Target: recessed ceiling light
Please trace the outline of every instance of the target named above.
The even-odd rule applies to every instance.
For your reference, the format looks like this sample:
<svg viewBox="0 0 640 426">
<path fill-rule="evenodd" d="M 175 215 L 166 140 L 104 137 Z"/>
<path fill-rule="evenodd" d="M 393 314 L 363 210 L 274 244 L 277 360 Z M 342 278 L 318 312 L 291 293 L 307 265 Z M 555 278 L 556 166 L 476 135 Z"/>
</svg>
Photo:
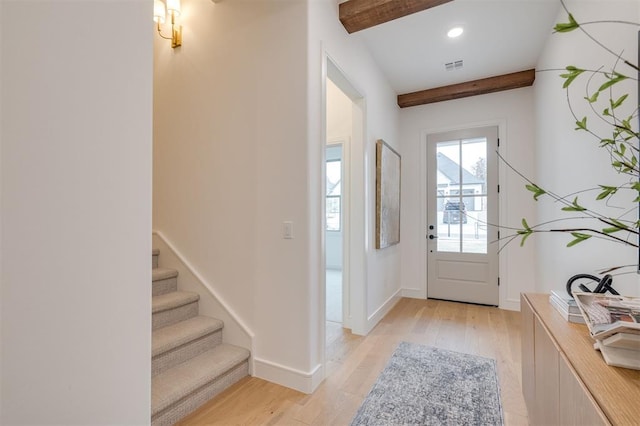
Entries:
<svg viewBox="0 0 640 426">
<path fill-rule="evenodd" d="M 464 31 L 462 27 L 454 27 L 448 31 L 447 36 L 450 38 L 455 38 L 460 36 L 463 32 Z"/>
</svg>

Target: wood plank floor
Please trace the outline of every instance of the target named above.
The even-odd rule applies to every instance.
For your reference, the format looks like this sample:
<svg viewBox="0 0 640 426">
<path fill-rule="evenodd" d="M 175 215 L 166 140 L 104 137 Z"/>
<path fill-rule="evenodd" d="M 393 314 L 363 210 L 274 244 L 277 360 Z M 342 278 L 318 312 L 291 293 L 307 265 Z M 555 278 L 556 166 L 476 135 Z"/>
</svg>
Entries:
<svg viewBox="0 0 640 426">
<path fill-rule="evenodd" d="M 480 306 L 433 300 L 402 299 L 367 337 L 356 336 L 333 323 L 327 323 L 327 378 L 314 394 L 307 395 L 255 378 L 244 379 L 203 406 L 199 410 L 183 420 L 179 425 L 348 425 L 400 341 L 408 341 L 496 359 L 506 426 L 527 424 L 527 414 L 521 390 L 520 332 L 520 313 Z"/>
</svg>

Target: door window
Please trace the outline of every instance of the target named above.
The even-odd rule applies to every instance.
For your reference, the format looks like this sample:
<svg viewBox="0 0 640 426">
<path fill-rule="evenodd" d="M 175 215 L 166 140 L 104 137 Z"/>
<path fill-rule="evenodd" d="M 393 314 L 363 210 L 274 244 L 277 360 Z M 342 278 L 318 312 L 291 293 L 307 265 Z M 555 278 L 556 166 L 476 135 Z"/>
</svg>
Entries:
<svg viewBox="0 0 640 426">
<path fill-rule="evenodd" d="M 342 162 L 339 160 L 331 160 L 326 162 L 326 231 L 341 231 L 341 172 Z"/>
<path fill-rule="evenodd" d="M 438 142 L 436 148 L 437 180 L 436 204 L 438 208 L 438 231 L 437 250 L 441 252 L 466 253 L 487 253 L 487 192 L 486 168 L 487 160 L 487 138 L 475 138 L 450 141 Z"/>
</svg>

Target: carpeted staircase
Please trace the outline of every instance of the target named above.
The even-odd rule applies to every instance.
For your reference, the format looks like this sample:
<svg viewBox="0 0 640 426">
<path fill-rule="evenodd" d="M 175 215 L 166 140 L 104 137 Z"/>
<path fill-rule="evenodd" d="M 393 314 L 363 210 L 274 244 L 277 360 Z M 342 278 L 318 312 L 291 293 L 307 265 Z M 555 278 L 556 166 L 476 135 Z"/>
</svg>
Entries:
<svg viewBox="0 0 640 426">
<path fill-rule="evenodd" d="M 152 300 L 152 382 L 151 421 L 152 425 L 172 425 L 195 410 L 210 399 L 248 374 L 250 352 L 244 348 L 222 343 L 223 321 L 197 314 L 199 295 L 195 293 L 178 291 L 177 282 L 178 272 L 174 270 L 158 268 L 159 250 L 154 250 L 152 259 Z"/>
</svg>

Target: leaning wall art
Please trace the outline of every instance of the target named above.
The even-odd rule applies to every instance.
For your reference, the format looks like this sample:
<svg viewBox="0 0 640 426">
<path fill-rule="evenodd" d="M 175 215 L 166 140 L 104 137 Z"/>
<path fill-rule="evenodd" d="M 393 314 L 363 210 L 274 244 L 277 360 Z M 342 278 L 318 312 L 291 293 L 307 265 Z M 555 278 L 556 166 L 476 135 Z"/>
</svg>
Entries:
<svg viewBox="0 0 640 426">
<path fill-rule="evenodd" d="M 401 172 L 401 157 L 395 150 L 382 140 L 378 140 L 376 144 L 376 249 L 382 249 L 399 243 L 400 239 L 400 214 Z"/>
</svg>

